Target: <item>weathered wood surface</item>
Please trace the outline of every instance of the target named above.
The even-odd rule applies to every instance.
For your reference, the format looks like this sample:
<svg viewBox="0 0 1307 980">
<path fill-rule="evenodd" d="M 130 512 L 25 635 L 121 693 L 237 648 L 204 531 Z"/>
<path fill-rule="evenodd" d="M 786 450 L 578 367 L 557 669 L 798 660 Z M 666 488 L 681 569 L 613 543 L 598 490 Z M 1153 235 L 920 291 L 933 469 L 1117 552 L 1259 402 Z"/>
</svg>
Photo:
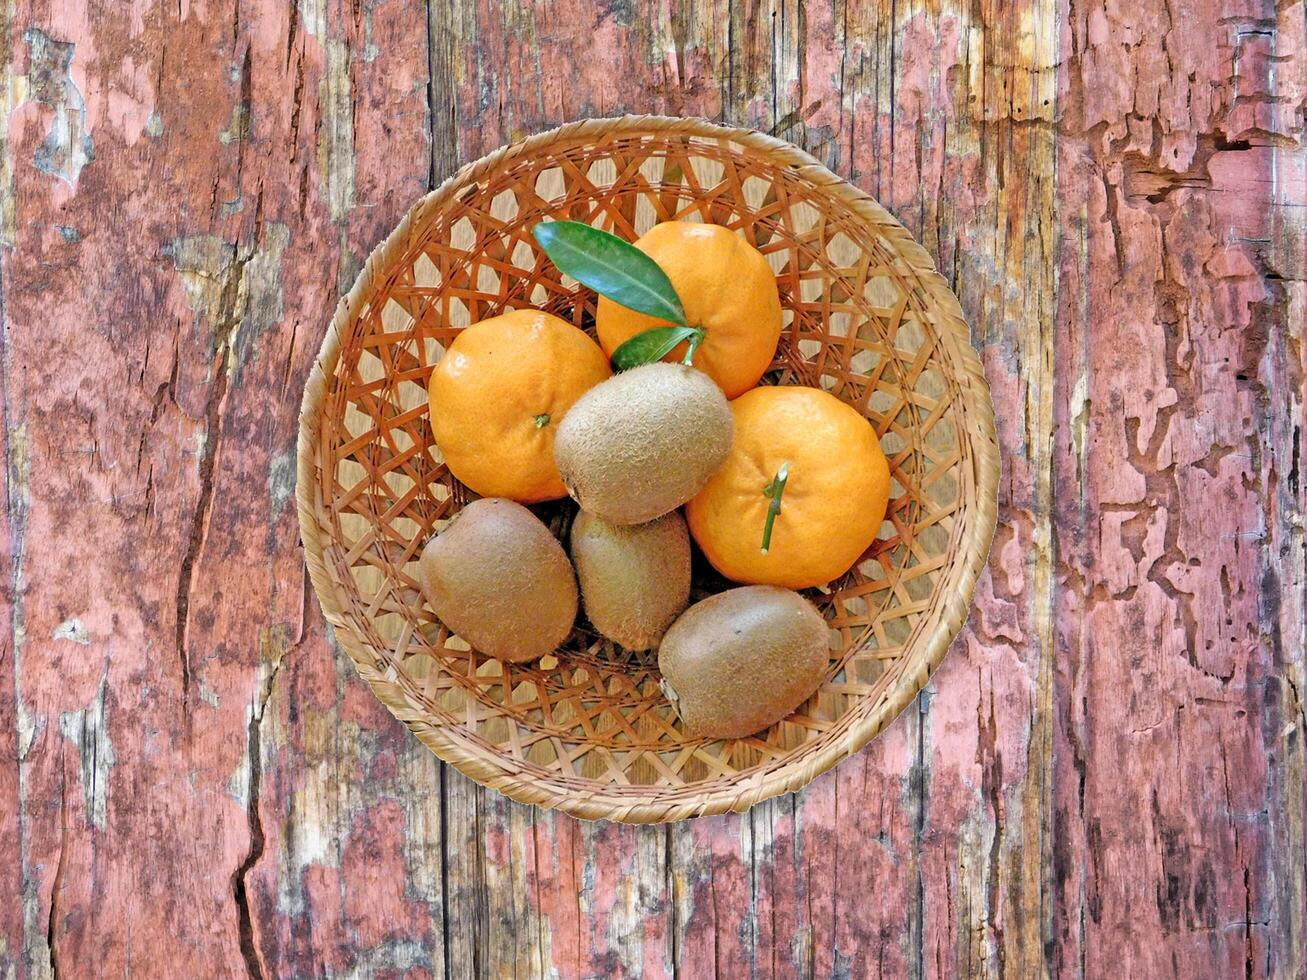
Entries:
<svg viewBox="0 0 1307 980">
<path fill-rule="evenodd" d="M 1303 0 L 1021 0 L 528 3 L 367 0 L 186 0 L 85 5 L 67 0 L 5 0 L 0 285 L 3 290 L 0 569 L 0 976 L 270 976 L 1300 976 L 1307 972 L 1304 825 L 1304 372 L 1307 41 Z M 328 637 L 301 568 L 293 506 L 293 444 L 299 391 L 331 310 L 366 255 L 421 193 L 463 160 L 562 120 L 628 111 L 696 114 L 778 132 L 872 192 L 922 240 L 960 293 L 993 386 L 1005 458 L 999 533 L 970 624 L 923 698 L 868 749 L 799 793 L 733 816 L 651 829 L 589 824 L 511 804 L 440 765 L 381 708 Z"/>
</svg>

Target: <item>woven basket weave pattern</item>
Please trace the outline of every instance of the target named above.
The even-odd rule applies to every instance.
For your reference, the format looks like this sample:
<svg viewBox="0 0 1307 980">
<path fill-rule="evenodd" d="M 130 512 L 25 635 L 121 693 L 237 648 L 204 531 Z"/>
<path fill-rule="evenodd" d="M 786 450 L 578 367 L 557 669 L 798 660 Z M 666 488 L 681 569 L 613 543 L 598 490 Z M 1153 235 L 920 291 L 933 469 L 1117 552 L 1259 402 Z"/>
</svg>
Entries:
<svg viewBox="0 0 1307 980">
<path fill-rule="evenodd" d="M 338 311 L 307 386 L 301 420 L 298 497 L 306 557 L 316 590 L 337 637 L 382 701 L 443 759 L 515 798 L 592 817 L 651 822 L 739 808 L 803 784 L 861 746 L 912 700 L 960 627 L 993 530 L 998 464 L 989 394 L 956 302 L 925 253 L 887 212 L 787 143 L 692 120 L 633 117 L 578 123 L 507 148 L 468 167 L 422 201 L 372 257 Z M 860 410 L 876 428 L 892 467 L 891 503 L 879 538 L 851 572 L 812 595 L 831 625 L 831 659 L 823 688 L 789 718 L 752 738 L 712 743 L 686 738 L 659 687 L 654 654 L 627 654 L 580 625 L 562 649 L 535 665 L 504 665 L 480 656 L 436 621 L 420 597 L 413 564 L 426 541 L 470 496 L 448 473 L 432 440 L 425 395 L 429 373 L 460 328 L 508 309 L 539 306 L 588 329 L 593 322 L 594 296 L 554 268 L 529 235 L 536 222 L 552 217 L 586 221 L 633 240 L 659 220 L 703 220 L 738 229 L 763 252 L 776 272 L 786 321 L 778 356 L 764 383 L 819 385 Z M 536 508 L 563 535 L 570 504 Z"/>
</svg>

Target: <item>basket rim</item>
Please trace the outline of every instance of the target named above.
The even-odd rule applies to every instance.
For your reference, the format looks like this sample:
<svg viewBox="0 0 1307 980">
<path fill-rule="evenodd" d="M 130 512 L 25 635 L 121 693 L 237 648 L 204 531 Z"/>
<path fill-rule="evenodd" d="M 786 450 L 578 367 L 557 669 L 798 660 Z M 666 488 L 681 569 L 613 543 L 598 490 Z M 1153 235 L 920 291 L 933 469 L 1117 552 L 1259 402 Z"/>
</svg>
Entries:
<svg viewBox="0 0 1307 980">
<path fill-rule="evenodd" d="M 507 145 L 465 165 L 414 204 L 397 225 L 371 252 L 349 292 L 340 300 L 306 380 L 299 417 L 296 487 L 297 512 L 307 569 L 326 621 L 372 691 L 433 753 L 471 778 L 517 801 L 561 810 L 577 818 L 653 823 L 745 810 L 760 801 L 799 789 L 863 747 L 915 699 L 943 659 L 967 618 L 975 585 L 988 556 L 996 524 L 1000 461 L 990 389 L 958 300 L 926 252 L 882 205 L 795 145 L 770 135 L 693 118 L 635 114 L 571 122 Z M 956 369 L 962 476 L 974 491 L 974 517 L 963 534 L 938 599 L 927 612 L 935 620 L 904 653 L 905 669 L 872 712 L 800 764 L 789 764 L 731 787 L 659 802 L 657 788 L 651 788 L 646 802 L 609 794 L 599 787 L 580 796 L 562 783 L 513 770 L 499 757 L 433 724 L 414 708 L 345 615 L 336 580 L 323 558 L 330 535 L 318 520 L 314 505 L 321 430 L 321 408 L 341 353 L 341 338 L 371 292 L 374 277 L 394 253 L 409 247 L 414 222 L 445 203 L 456 191 L 507 161 L 560 140 L 614 133 L 666 132 L 737 143 L 790 167 L 859 216 L 877 222 L 927 294 L 935 312 L 939 343 Z"/>
</svg>

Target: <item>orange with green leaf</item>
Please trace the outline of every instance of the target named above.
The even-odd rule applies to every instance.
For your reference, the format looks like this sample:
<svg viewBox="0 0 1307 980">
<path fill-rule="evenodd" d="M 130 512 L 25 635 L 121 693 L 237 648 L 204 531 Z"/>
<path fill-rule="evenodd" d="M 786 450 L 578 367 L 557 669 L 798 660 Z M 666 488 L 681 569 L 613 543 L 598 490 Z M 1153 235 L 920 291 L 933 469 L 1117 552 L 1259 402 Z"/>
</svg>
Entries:
<svg viewBox="0 0 1307 980">
<path fill-rule="evenodd" d="M 756 386 L 774 358 L 782 328 L 782 312 L 775 276 L 765 257 L 742 236 L 722 226 L 695 222 L 666 222 L 655 226 L 634 242 L 634 247 L 651 257 L 664 272 L 684 307 L 684 323 L 664 320 L 624 306 L 601 295 L 596 308 L 596 329 L 600 343 L 611 357 L 625 342 L 653 328 L 683 325 L 701 333 L 692 363 L 716 382 L 730 399 Z M 664 355 L 668 360 L 681 360 L 688 352 L 688 339 Z"/>
</svg>

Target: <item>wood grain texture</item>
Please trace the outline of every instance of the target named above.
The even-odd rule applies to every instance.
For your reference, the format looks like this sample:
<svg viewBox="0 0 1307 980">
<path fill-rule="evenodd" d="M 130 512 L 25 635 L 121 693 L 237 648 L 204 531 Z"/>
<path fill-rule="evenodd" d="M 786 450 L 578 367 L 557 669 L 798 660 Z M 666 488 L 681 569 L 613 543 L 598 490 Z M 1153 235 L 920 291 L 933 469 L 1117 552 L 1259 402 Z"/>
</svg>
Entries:
<svg viewBox="0 0 1307 980">
<path fill-rule="evenodd" d="M 0 809 L 0 953 L 0 976 L 269 976 L 1299 976 L 1307 972 L 1304 727 L 1307 584 L 1303 482 L 1307 43 L 1303 0 L 1022 0 L 520 3 L 395 0 L 187 0 L 85 5 L 59 0 L 3 0 L 5 138 L 0 153 L 1 582 Z M 328 635 L 303 575 L 292 503 L 295 418 L 300 389 L 330 313 L 369 252 L 420 194 L 460 164 L 506 141 L 569 119 L 629 111 L 699 115 L 777 132 L 878 197 L 930 250 L 962 299 L 993 388 L 1005 461 L 998 538 L 969 625 L 922 699 L 864 751 L 804 790 L 741 814 L 661 828 L 588 824 L 510 803 L 443 767 L 377 704 Z"/>
</svg>

